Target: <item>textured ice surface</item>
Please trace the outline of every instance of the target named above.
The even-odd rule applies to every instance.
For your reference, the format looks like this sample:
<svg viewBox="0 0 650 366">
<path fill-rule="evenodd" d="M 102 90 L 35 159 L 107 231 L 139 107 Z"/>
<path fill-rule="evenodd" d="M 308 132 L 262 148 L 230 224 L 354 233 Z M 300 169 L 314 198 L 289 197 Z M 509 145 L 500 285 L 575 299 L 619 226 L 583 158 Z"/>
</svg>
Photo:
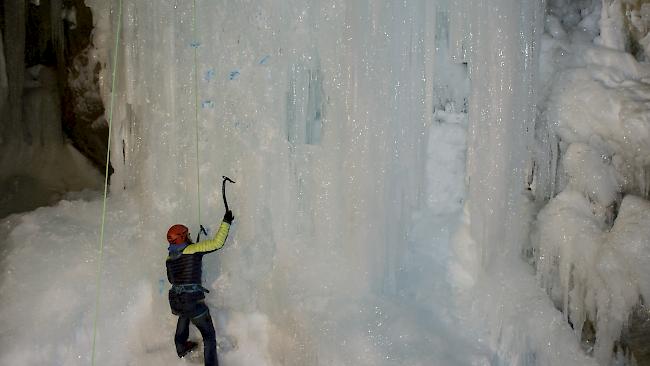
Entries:
<svg viewBox="0 0 650 366">
<path fill-rule="evenodd" d="M 554 179 L 531 180 L 533 133 L 546 133 L 552 142 L 550 127 L 535 132 L 536 103 L 553 90 L 550 85 L 538 91 L 537 69 L 544 12 L 540 3 L 508 0 L 392 1 L 283 1 L 197 2 L 196 20 L 190 1 L 126 1 L 119 51 L 112 48 L 117 10 L 111 2 L 91 0 L 96 22 L 93 56 L 106 62 L 100 78 L 104 101 L 109 99 L 112 55 L 118 56 L 111 196 L 109 200 L 97 332 L 97 364 L 177 365 L 172 346 L 174 318 L 168 311 L 164 273 L 165 229 L 180 221 L 197 230 L 201 203 L 201 222 L 214 230 L 223 212 L 220 188 L 222 174 L 238 181 L 228 189 L 236 220 L 224 250 L 205 258 L 205 285 L 212 290 L 208 297 L 219 337 L 223 365 L 592 365 L 597 361 L 585 355 L 560 308 L 568 297 L 553 280 L 566 285 L 566 268 L 549 267 L 540 278 L 552 294 L 550 300 L 519 253 L 527 241 L 532 209 L 528 188 Z M 1 297 L 0 328 L 10 330 L 0 340 L 2 365 L 89 364 L 95 305 L 96 241 L 101 203 L 94 197 L 11 217 L 2 222 L 4 262 L 1 293 L 22 295 Z M 600 263 L 618 278 L 645 279 L 640 258 L 629 273 L 608 265 L 623 260 L 630 262 L 645 249 L 632 222 L 642 218 L 643 204 L 627 197 L 610 239 L 626 241 L 617 254 L 580 256 L 578 250 L 597 245 L 608 211 L 594 218 L 588 198 L 575 190 L 562 192 L 539 214 L 539 232 L 549 253 L 562 253 L 581 265 Z M 566 3 L 546 26 L 557 39 L 543 48 L 555 63 L 540 71 L 543 78 L 582 61 L 564 55 L 571 42 L 593 42 L 598 30 L 599 8 Z M 579 133 L 565 165 L 574 173 L 566 186 L 591 191 L 597 201 L 610 202 L 619 182 L 614 171 L 592 172 L 610 164 L 598 158 L 599 147 L 617 146 L 606 132 L 595 147 Z M 643 80 L 645 69 L 618 51 L 583 53 L 603 67 L 593 69 L 607 88 L 626 79 Z M 620 330 L 620 318 L 608 322 L 605 343 Z M 581 237 L 576 246 L 562 245 L 563 232 Z M 634 286 L 622 288 L 626 300 L 636 293 Z M 575 117 L 559 125 L 575 131 Z M 201 192 L 197 200 L 197 146 Z M 38 351 L 29 353 L 23 345 L 36 343 Z M 635 68 L 616 69 L 621 60 Z M 626 309 L 627 301 L 610 309 Z M 589 169 L 578 164 L 585 156 Z"/>
<path fill-rule="evenodd" d="M 264 1 L 216 3 L 197 1 L 195 30 L 191 2 L 161 1 L 125 2 L 120 50 L 112 49 L 117 10 L 110 2 L 90 1 L 96 18 L 93 56 L 106 60 L 119 53 L 113 133 L 113 166 L 103 262 L 97 337 L 97 364 L 177 364 L 172 347 L 174 320 L 167 305 L 164 269 L 166 229 L 175 222 L 185 222 L 194 232 L 198 225 L 196 148 L 198 143 L 202 223 L 214 230 L 222 215 L 221 176 L 226 174 L 238 182 L 228 187 L 229 203 L 237 218 L 225 249 L 204 259 L 205 285 L 212 290 L 208 297 L 218 331 L 222 363 L 236 365 L 336 365 L 467 364 L 487 362 L 490 351 L 456 327 L 453 298 L 446 267 L 450 253 L 450 239 L 462 208 L 465 144 L 467 73 L 462 64 L 449 76 L 435 62 L 453 64 L 437 55 L 430 46 L 448 47 L 445 39 L 435 39 L 449 10 L 431 2 Z M 5 220 L 7 261 L 14 274 L 2 278 L 3 293 L 18 293 L 35 281 L 35 290 L 8 304 L 0 319 L 2 329 L 11 329 L 11 338 L 2 338 L 2 364 L 89 364 L 97 259 L 94 252 L 101 204 L 93 200 L 69 202 Z M 39 352 L 30 353 L 15 347 L 34 339 L 33 327 L 23 326 L 27 318 L 46 323 L 40 330 Z M 111 93 L 111 65 L 109 60 L 99 79 L 105 101 Z M 198 141 L 194 117 L 198 105 Z M 196 80 L 193 58 L 197 52 Z"/>
<path fill-rule="evenodd" d="M 558 136 L 552 154 L 559 165 L 556 188 L 561 191 L 540 211 L 532 237 L 532 247 L 537 248 L 536 259 L 538 278 L 566 319 L 573 326 L 577 339 L 581 339 L 586 352 L 593 355 L 600 364 L 625 364 L 624 360 L 615 361 L 622 347 L 614 347 L 629 321 L 644 321 L 630 316 L 645 299 L 645 283 L 650 272 L 647 265 L 640 263 L 647 257 L 650 246 L 645 235 L 647 220 L 644 214 L 649 190 L 647 174 L 650 125 L 647 115 L 649 103 L 648 64 L 639 61 L 627 51 L 627 39 L 622 3 L 615 0 L 569 4 L 555 3 L 551 11 L 558 19 L 547 23 L 548 37 L 544 37 L 543 72 L 547 75 L 545 112 L 541 116 Z M 580 15 L 574 22 L 570 20 L 577 9 Z"/>
</svg>

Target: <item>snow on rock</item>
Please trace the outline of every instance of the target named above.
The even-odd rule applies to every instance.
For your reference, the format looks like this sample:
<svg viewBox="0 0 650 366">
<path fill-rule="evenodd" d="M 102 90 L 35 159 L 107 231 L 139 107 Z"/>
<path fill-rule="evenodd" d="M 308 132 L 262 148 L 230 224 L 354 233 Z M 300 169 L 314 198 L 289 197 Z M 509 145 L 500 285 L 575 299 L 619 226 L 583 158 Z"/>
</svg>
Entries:
<svg viewBox="0 0 650 366">
<path fill-rule="evenodd" d="M 650 202 L 635 196 L 626 196 L 623 200 L 619 214 L 615 223 L 609 235 L 609 239 L 612 243 L 611 250 L 620 254 L 619 258 L 624 262 L 630 275 L 631 281 L 625 284 L 638 286 L 639 294 L 645 299 L 650 299 L 650 271 L 645 270 L 650 266 L 650 244 L 649 240 L 650 236 Z"/>
<path fill-rule="evenodd" d="M 601 245 L 604 228 L 604 219 L 594 216 L 591 203 L 578 191 L 565 190 L 553 199 L 538 213 L 536 229 L 533 233 L 533 240 L 538 251 L 537 256 L 537 273 L 541 284 L 549 293 L 556 307 L 563 310 L 567 319 L 573 323 L 574 328 L 580 332 L 588 310 L 595 310 L 594 288 L 602 288 L 600 276 L 594 276 L 593 269 L 596 264 L 598 251 Z"/>
<path fill-rule="evenodd" d="M 562 73 L 551 94 L 547 114 L 550 120 L 557 124 L 557 132 L 565 142 L 581 142 L 594 145 L 594 147 L 602 149 L 604 153 L 621 155 L 630 163 L 640 167 L 650 164 L 650 118 L 645 111 L 650 105 L 650 85 L 640 81 L 648 73 L 637 71 L 638 67 L 648 68 L 648 65 L 640 65 L 632 59 L 626 57 L 629 63 L 613 62 L 609 65 L 630 65 L 630 68 L 611 69 L 604 62 L 594 63 L 603 60 L 611 60 L 602 53 L 611 54 L 610 51 L 591 50 L 593 56 L 588 59 L 595 64 L 586 68 L 572 69 Z"/>
<path fill-rule="evenodd" d="M 586 193 L 588 197 L 597 202 L 604 208 L 614 203 L 618 196 L 621 186 L 619 183 L 620 178 L 607 155 L 595 149 L 588 145 L 580 143 L 571 143 L 566 151 L 563 160 L 565 172 L 568 176 L 568 182 L 569 188 Z"/>
<path fill-rule="evenodd" d="M 594 215 L 592 204 L 578 191 L 565 190 L 556 197 L 539 213 L 537 230 L 533 236 L 539 249 L 537 266 L 538 276 L 543 287 L 548 291 L 557 307 L 563 310 L 567 320 L 571 322 L 577 335 L 582 335 L 587 322 L 592 323 L 596 331 L 594 344 L 586 345 L 588 353 L 593 351 L 596 359 L 605 364 L 611 359 L 614 347 L 640 299 L 648 296 L 650 273 L 650 243 L 648 239 L 650 232 L 650 202 L 635 196 L 627 196 L 623 199 L 619 214 L 611 230 L 607 231 L 605 220 Z"/>
<path fill-rule="evenodd" d="M 551 13 L 558 17 L 559 21 L 547 21 L 542 58 L 543 72 L 547 75 L 542 117 L 559 137 L 559 169 L 554 184 L 559 182 L 560 192 L 539 211 L 531 236 L 538 280 L 572 328 L 587 354 L 593 354 L 598 363 L 605 365 L 614 362 L 625 364 L 644 353 L 637 346 L 623 341 L 627 329 L 645 321 L 637 310 L 645 302 L 646 283 L 650 270 L 646 262 L 650 243 L 647 238 L 648 216 L 648 170 L 650 151 L 650 121 L 646 112 L 650 107 L 649 64 L 639 61 L 627 48 L 628 33 L 624 17 L 630 14 L 627 10 L 632 2 L 604 0 L 584 7 L 577 21 L 568 3 L 551 2 Z M 569 32 L 584 32 L 570 24 L 582 24 L 592 36 L 600 30 L 600 37 L 566 37 L 557 29 L 561 24 Z M 599 22 L 593 23 L 594 15 L 599 15 Z"/>
<path fill-rule="evenodd" d="M 544 60 L 554 66 L 544 70 L 551 81 L 546 87 L 548 97 L 544 115 L 562 140 L 563 152 L 570 143 L 588 144 L 602 154 L 605 160 L 610 160 L 621 177 L 619 190 L 644 194 L 649 190 L 645 172 L 650 161 L 650 120 L 646 111 L 650 106 L 650 85 L 647 80 L 650 75 L 650 65 L 638 61 L 629 53 L 582 43 L 570 45 L 547 37 L 544 55 Z"/>
</svg>

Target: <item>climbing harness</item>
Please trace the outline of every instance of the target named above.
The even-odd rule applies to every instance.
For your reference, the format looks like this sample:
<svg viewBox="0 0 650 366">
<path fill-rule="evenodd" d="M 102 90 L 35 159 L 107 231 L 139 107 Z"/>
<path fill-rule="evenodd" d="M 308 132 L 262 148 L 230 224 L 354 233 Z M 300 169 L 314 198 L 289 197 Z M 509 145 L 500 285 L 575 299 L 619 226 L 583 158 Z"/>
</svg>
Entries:
<svg viewBox="0 0 650 366">
<path fill-rule="evenodd" d="M 202 286 L 203 285 L 197 284 L 175 284 L 171 286 L 171 291 L 177 294 L 179 294 L 187 292 L 201 292 L 207 293 L 211 292 Z"/>
<path fill-rule="evenodd" d="M 91 360 L 91 365 L 95 365 L 96 344 L 97 332 L 97 326 L 100 302 L 102 265 L 105 222 L 108 186 L 110 153 L 112 128 L 113 111 L 114 107 L 116 77 L 117 71 L 118 52 L 120 33 L 122 18 L 122 0 L 118 0 L 118 12 L 117 27 L 114 50 L 112 74 L 111 94 L 108 123 L 108 142 L 106 158 L 105 177 L 103 199 L 102 213 L 99 240 L 99 250 L 97 263 L 96 286 L 96 292 L 95 311 L 93 325 L 92 353 Z"/>
</svg>

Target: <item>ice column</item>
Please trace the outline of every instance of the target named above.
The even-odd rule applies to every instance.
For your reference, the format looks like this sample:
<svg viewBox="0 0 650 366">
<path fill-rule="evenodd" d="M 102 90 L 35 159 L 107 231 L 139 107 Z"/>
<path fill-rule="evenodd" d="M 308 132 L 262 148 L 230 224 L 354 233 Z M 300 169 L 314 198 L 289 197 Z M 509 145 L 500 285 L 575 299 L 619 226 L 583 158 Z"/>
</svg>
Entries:
<svg viewBox="0 0 650 366">
<path fill-rule="evenodd" d="M 468 51 L 459 51 L 460 56 L 467 52 L 470 70 L 471 90 L 469 109 L 469 139 L 468 164 L 469 190 L 468 195 L 472 235 L 479 244 L 483 268 L 489 270 L 499 256 L 518 256 L 527 233 L 520 218 L 523 213 L 524 195 L 535 113 L 535 81 L 539 48 L 539 38 L 543 29 L 543 2 L 524 2 L 508 0 L 489 1 L 485 0 L 473 0 L 466 5 L 462 1 L 456 3 L 456 9 L 463 9 L 470 20 L 465 41 L 460 42 Z"/>
<path fill-rule="evenodd" d="M 5 47 L 4 47 L 2 31 L 0 29 L 0 111 L 2 111 L 6 103 L 6 99 L 8 95 L 8 90 L 7 71 L 5 59 Z M 0 141 L 2 141 L 2 134 L 0 134 Z"/>
<path fill-rule="evenodd" d="M 62 14 L 63 10 L 63 0 L 51 0 L 50 1 L 51 38 L 59 69 L 63 71 L 64 65 L 64 47 L 65 43 L 64 34 L 64 26 Z"/>
<path fill-rule="evenodd" d="M 6 105 L 8 109 L 5 115 L 9 122 L 5 124 L 5 130 L 0 132 L 0 143 L 6 143 L 5 139 L 10 139 L 15 136 L 21 138 L 18 134 L 22 131 L 21 123 L 22 109 L 22 97 L 24 78 L 24 57 L 26 30 L 26 4 L 24 0 L 6 1 L 4 8 L 5 14 L 5 31 L 4 35 L 5 43 L 5 55 L 8 91 L 8 97 Z"/>
</svg>

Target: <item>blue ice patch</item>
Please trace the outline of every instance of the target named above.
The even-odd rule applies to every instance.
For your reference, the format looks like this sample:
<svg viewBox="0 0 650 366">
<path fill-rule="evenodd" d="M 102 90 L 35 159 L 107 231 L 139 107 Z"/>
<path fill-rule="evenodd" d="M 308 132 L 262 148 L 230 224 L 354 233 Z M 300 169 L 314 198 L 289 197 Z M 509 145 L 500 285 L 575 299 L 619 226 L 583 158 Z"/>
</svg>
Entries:
<svg viewBox="0 0 650 366">
<path fill-rule="evenodd" d="M 270 55 L 266 55 L 257 63 L 261 65 L 266 65 L 268 62 L 271 56 Z"/>
<path fill-rule="evenodd" d="M 214 69 L 210 69 L 205 73 L 204 80 L 208 82 L 214 79 L 215 73 Z"/>
</svg>

